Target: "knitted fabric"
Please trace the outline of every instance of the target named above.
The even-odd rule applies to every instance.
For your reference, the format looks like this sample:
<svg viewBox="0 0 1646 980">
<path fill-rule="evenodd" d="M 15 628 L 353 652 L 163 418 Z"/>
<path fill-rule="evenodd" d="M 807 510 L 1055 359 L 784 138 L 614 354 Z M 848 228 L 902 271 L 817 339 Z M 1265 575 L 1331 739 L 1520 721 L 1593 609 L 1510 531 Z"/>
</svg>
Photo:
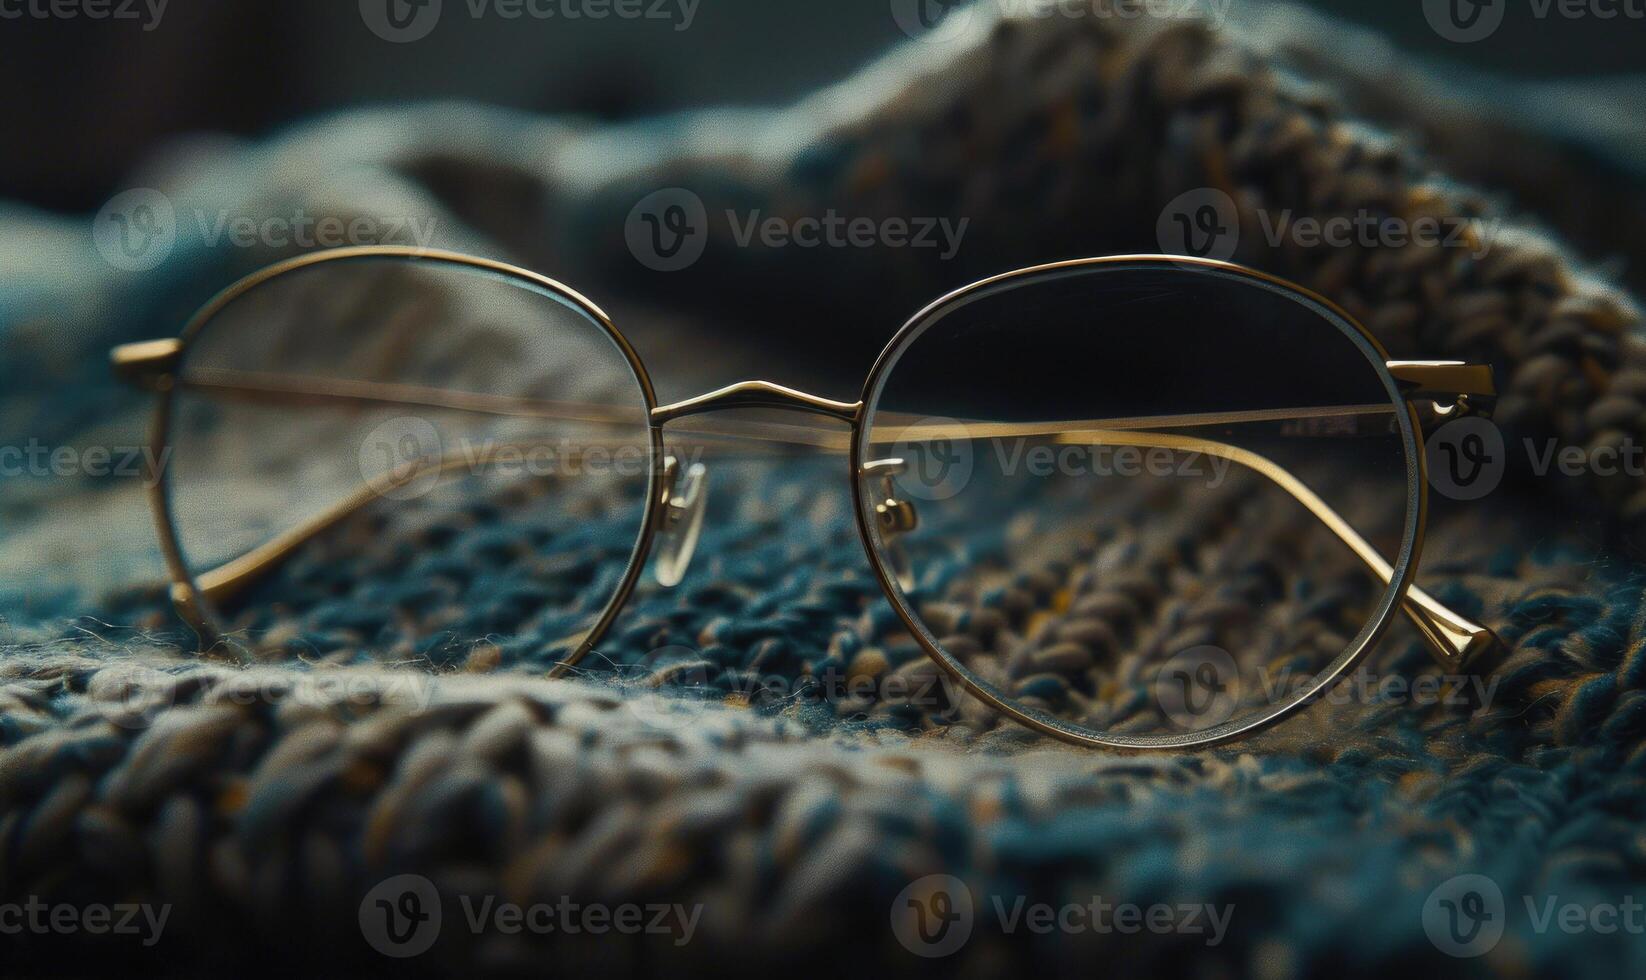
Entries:
<svg viewBox="0 0 1646 980">
<path fill-rule="evenodd" d="M 248 615 L 273 639 L 247 664 L 202 658 L 165 603 L 146 514 L 134 481 L 19 481 L 0 496 L 0 901 L 139 901 L 172 906 L 164 937 L 151 949 L 75 935 L 73 949 L 144 967 L 384 966 L 359 925 L 368 892 L 396 874 L 423 875 L 439 890 L 445 922 L 419 968 L 671 970 L 681 964 L 879 964 L 974 974 L 1009 968 L 1281 977 L 1421 968 L 1598 976 L 1643 968 L 1640 937 L 1539 930 L 1521 901 L 1622 902 L 1646 873 L 1641 571 L 1622 545 L 1642 529 L 1646 490 L 1632 478 L 1510 476 L 1500 491 L 1467 506 L 1436 499 L 1420 584 L 1498 632 L 1509 648 L 1485 707 L 1376 698 L 1323 703 L 1263 737 L 1192 755 L 1108 755 L 1050 743 L 967 704 L 939 717 L 900 704 L 829 697 L 819 677 L 932 673 L 880 594 L 852 527 L 844 460 L 826 457 L 720 466 L 703 544 L 682 587 L 644 585 L 576 678 L 547 681 L 540 647 L 510 637 L 510 582 L 533 559 L 588 560 L 590 543 L 555 536 L 546 552 L 483 500 L 448 527 L 357 532 L 371 547 L 308 552 L 256 590 Z M 1347 307 L 1398 357 L 1459 358 L 1495 366 L 1505 436 L 1590 448 L 1646 439 L 1646 356 L 1632 303 L 1524 214 L 1451 181 L 1416 147 L 1384 136 L 1265 61 L 1244 38 L 1193 21 L 979 19 L 972 35 L 944 44 L 916 41 L 844 83 L 779 112 L 712 112 L 617 130 L 446 106 L 335 116 L 257 146 L 183 150 L 145 177 L 187 212 L 440 215 L 438 244 L 508 258 L 574 284 L 611 307 L 670 398 L 745 376 L 775 376 L 842 397 L 901 319 L 944 290 L 1004 269 L 1076 255 L 1156 251 L 1160 210 L 1181 192 L 1217 187 L 1240 209 L 1239 261 L 1298 281 Z M 184 239 L 159 271 L 124 276 L 100 262 L 81 222 L 12 213 L 6 263 L 21 271 L 0 293 L 0 443 L 136 444 L 148 404 L 105 379 L 109 343 L 167 335 L 209 291 L 278 256 L 270 249 L 213 250 Z M 961 251 L 748 249 L 718 224 L 689 276 L 639 269 L 623 241 L 624 215 L 652 189 L 690 187 L 713 213 L 968 216 Z M 1462 216 L 1504 222 L 1492 248 L 1309 248 L 1259 235 L 1260 212 Z M 703 910 L 691 941 L 469 929 L 465 915 L 484 896 L 515 903 L 676 904 Z M 1096 895 L 1112 902 L 1232 905 L 1228 934 L 1012 931 L 993 910 L 1019 901 L 1084 904 Z M 950 960 L 918 961 L 895 939 L 896 897 L 915 879 L 943 872 L 964 881 L 979 912 L 969 943 Z M 1435 887 L 1459 874 L 1489 875 L 1507 898 L 1506 936 L 1480 960 L 1449 960 L 1425 934 L 1425 905 Z M 389 610 L 396 601 L 449 604 L 452 621 L 497 643 L 407 655 Z M 1414 633 L 1398 623 L 1379 647 L 1380 673 L 1434 674 Z M 1012 595 L 951 612 L 947 632 L 983 634 L 1011 611 Z M 66 952 L 62 937 L 4 937 L 23 964 Z M 1012 588 L 1032 597 L 1075 576 L 1068 567 L 1028 571 Z M 1167 609 L 1172 581 L 1128 583 L 1142 610 Z M 717 697 L 673 694 L 684 663 Z M 438 569 L 383 560 L 394 547 L 429 556 Z M 1300 567 L 1275 589 L 1283 598 L 1319 571 Z M 780 695 L 763 698 L 747 679 L 789 679 Z"/>
</svg>

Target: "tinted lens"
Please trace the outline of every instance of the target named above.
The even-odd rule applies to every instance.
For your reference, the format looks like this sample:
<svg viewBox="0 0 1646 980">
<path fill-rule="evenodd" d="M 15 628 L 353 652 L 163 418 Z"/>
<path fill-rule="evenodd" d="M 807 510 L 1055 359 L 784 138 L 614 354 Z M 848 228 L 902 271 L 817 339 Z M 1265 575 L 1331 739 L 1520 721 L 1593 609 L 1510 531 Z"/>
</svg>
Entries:
<svg viewBox="0 0 1646 980">
<path fill-rule="evenodd" d="M 228 301 L 189 341 L 172 398 L 168 491 L 179 552 L 220 631 L 295 643 L 320 653 L 360 644 L 446 663 L 461 659 L 482 642 L 523 658 L 550 659 L 575 649 L 613 600 L 632 565 L 645 514 L 653 458 L 646 392 L 629 359 L 603 324 L 573 298 L 523 278 L 438 258 L 351 257 L 299 267 L 269 279 Z"/>
<path fill-rule="evenodd" d="M 1355 534 L 1393 565 L 1415 534 L 1415 438 L 1379 355 L 1354 327 L 1324 306 L 1283 286 L 1207 266 L 1144 262 L 1088 265 L 1012 279 L 967 294 L 927 312 L 884 362 L 870 395 L 859 464 L 867 468 L 862 497 L 878 562 L 904 585 L 896 599 L 946 658 L 992 696 L 1056 728 L 1113 744 L 1170 745 L 1220 736 L 1303 702 L 1365 646 L 1393 603 L 1393 590 L 1349 544 Z M 992 726 L 997 716 L 974 703 L 957 709 L 971 725 Z"/>
</svg>

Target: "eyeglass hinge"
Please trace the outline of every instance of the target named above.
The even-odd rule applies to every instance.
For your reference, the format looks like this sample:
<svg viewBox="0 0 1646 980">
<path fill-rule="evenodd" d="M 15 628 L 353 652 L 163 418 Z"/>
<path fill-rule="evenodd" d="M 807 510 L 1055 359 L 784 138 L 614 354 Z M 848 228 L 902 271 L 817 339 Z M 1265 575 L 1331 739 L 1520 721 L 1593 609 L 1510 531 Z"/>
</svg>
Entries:
<svg viewBox="0 0 1646 980">
<path fill-rule="evenodd" d="M 1497 395 L 1491 366 L 1457 361 L 1392 361 L 1387 361 L 1387 367 L 1401 389 L 1403 396 L 1410 401 L 1432 401 L 1438 414 L 1449 419 L 1464 414 L 1490 418 L 1495 406 Z"/>
<path fill-rule="evenodd" d="M 183 345 L 179 338 L 168 338 L 124 344 L 116 347 L 110 353 L 111 365 L 117 377 L 129 384 L 149 390 L 159 390 L 175 369 L 182 353 Z"/>
</svg>

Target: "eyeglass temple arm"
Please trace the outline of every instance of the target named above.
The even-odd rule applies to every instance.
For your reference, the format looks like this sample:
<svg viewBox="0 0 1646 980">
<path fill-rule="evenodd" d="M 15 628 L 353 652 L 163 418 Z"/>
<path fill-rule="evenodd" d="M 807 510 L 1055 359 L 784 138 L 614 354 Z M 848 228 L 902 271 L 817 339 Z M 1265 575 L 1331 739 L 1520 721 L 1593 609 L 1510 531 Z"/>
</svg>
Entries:
<svg viewBox="0 0 1646 980">
<path fill-rule="evenodd" d="M 1161 424 L 1186 427 L 1247 421 L 1272 421 L 1388 411 L 1388 406 L 1347 406 L 1343 407 L 1048 423 L 984 423 L 949 426 L 915 426 L 903 432 L 904 439 L 1050 435 L 1063 443 L 1127 445 L 1199 452 L 1226 459 L 1257 471 L 1300 502 L 1346 544 L 1385 585 L 1392 580 L 1393 568 L 1351 525 L 1290 471 L 1260 454 L 1213 440 L 1145 430 Z M 307 379 L 240 372 L 197 373 L 184 387 L 283 402 L 346 401 L 444 409 L 514 417 L 550 418 L 597 423 L 623 422 L 619 410 L 597 405 L 467 393 L 373 382 Z M 368 484 L 315 517 L 242 556 L 196 577 L 204 597 L 215 602 L 229 599 L 283 561 L 305 543 L 389 491 L 428 472 L 428 466 L 410 468 L 398 485 Z M 1444 668 L 1464 671 L 1498 643 L 1494 634 L 1410 585 L 1401 608 L 1422 634 L 1436 659 Z M 1447 398 L 1454 409 L 1472 395 L 1478 408 L 1489 410 L 1492 393 L 1489 374 L 1482 380 L 1477 366 L 1440 362 L 1390 362 L 1391 369 L 1412 398 Z M 702 419 L 691 419 L 694 434 L 844 450 L 850 445 L 847 435 L 810 426 L 769 424 L 706 425 Z M 474 460 L 449 456 L 431 464 L 442 474 Z M 155 351 L 131 351 L 130 361 Z M 115 351 L 116 366 L 120 367 L 123 348 Z M 1107 428 L 1121 422 L 1130 428 Z"/>
<path fill-rule="evenodd" d="M 231 600 L 281 564 L 306 543 L 384 495 L 394 492 L 431 473 L 439 475 L 474 464 L 477 460 L 471 455 L 454 450 L 428 463 L 406 466 L 362 485 L 350 494 L 316 515 L 232 560 L 198 575 L 195 582 L 201 597 L 215 604 Z M 188 600 L 193 593 L 179 595 L 174 588 L 173 599 Z"/>
<path fill-rule="evenodd" d="M 1206 439 L 1169 433 L 1095 429 L 1060 434 L 1058 442 L 1093 442 L 1105 445 L 1126 445 L 1201 453 L 1229 460 L 1259 473 L 1291 495 L 1342 540 L 1385 585 L 1392 581 L 1393 569 L 1383 556 L 1326 502 L 1288 470 L 1263 455 L 1235 446 Z M 1499 644 L 1496 636 L 1487 628 L 1451 610 L 1416 585 L 1409 584 L 1400 607 L 1425 640 L 1435 660 L 1444 669 L 1458 673 L 1470 669 Z"/>
<path fill-rule="evenodd" d="M 1184 427 L 1246 421 L 1267 421 L 1390 412 L 1389 405 L 1143 417 L 1125 420 L 1084 420 L 1050 423 L 968 423 L 919 425 L 899 430 L 900 441 L 915 443 L 943 439 L 957 440 L 1011 436 L 1045 436 L 1060 444 L 1126 446 L 1198 453 L 1228 460 L 1258 473 L 1297 500 L 1341 540 L 1386 585 L 1392 581 L 1393 567 L 1339 514 L 1293 473 L 1264 455 L 1236 446 L 1206 438 L 1149 430 L 1166 423 Z M 1422 634 L 1435 660 L 1445 669 L 1461 672 L 1468 669 L 1499 644 L 1492 631 L 1452 610 L 1414 584 L 1409 585 L 1400 608 Z M 1108 428 L 1114 422 L 1128 423 L 1128 428 Z M 887 500 L 887 507 L 904 506 L 901 501 Z"/>
<path fill-rule="evenodd" d="M 253 372 L 195 371 L 188 380 L 169 379 L 167 383 L 178 388 L 283 404 L 310 404 L 334 402 L 429 408 L 509 417 L 541 418 L 609 425 L 635 425 L 632 413 L 597 404 L 541 400 L 342 379 L 312 379 Z M 370 481 L 331 506 L 242 555 L 196 576 L 198 596 L 214 604 L 230 601 L 279 566 L 306 543 L 383 496 L 432 473 L 438 475 L 486 463 L 509 448 L 530 449 L 532 446 L 492 446 L 482 455 L 459 449 Z M 695 418 L 687 428 L 694 434 L 707 437 L 758 441 L 801 447 L 844 450 L 849 443 L 843 434 L 814 427 L 765 423 L 712 423 Z M 174 598 L 186 605 L 197 594 L 191 586 L 174 587 Z M 664 486 L 662 502 L 666 504 L 670 488 Z M 155 345 L 164 351 L 168 341 Z"/>
</svg>

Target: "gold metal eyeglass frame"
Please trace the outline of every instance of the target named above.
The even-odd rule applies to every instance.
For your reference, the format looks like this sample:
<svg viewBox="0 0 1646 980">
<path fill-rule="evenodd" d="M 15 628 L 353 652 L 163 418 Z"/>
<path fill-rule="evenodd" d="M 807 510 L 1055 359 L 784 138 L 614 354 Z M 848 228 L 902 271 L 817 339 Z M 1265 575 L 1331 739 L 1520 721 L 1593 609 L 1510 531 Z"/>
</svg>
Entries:
<svg viewBox="0 0 1646 980">
<path fill-rule="evenodd" d="M 636 586 L 660 529 L 687 535 L 684 553 L 658 569 L 660 583 L 678 583 L 702 520 L 701 499 L 693 478 L 665 448 L 663 426 L 692 419 L 693 434 L 847 451 L 857 531 L 880 585 L 904 625 L 932 660 L 968 692 L 1005 716 L 1044 734 L 1083 746 L 1116 749 L 1186 749 L 1215 745 L 1256 732 L 1294 713 L 1359 663 L 1377 642 L 1398 607 L 1417 628 L 1437 663 L 1450 674 L 1481 669 L 1499 644 L 1492 631 L 1445 606 L 1412 584 L 1421 553 L 1427 514 L 1427 485 L 1419 405 L 1441 418 L 1490 414 L 1496 396 L 1489 367 L 1458 361 L 1394 361 L 1367 329 L 1330 301 L 1292 282 L 1230 263 L 1179 256 L 1131 255 L 1079 259 L 1024 268 L 975 282 L 938 299 L 916 314 L 887 344 L 854 402 L 832 400 L 763 380 L 750 380 L 660 407 L 648 373 L 630 343 L 598 306 L 571 288 L 533 272 L 494 260 L 430 249 L 372 245 L 311 253 L 270 266 L 230 286 L 199 310 L 176 338 L 123 344 L 110 353 L 117 375 L 157 395 L 150 433 L 149 496 L 177 610 L 209 648 L 221 635 L 210 606 L 230 600 L 318 535 L 382 496 L 385 486 L 365 486 L 314 519 L 215 569 L 196 575 L 186 565 L 163 468 L 154 462 L 167 459 L 174 394 L 180 387 L 196 387 L 241 397 L 304 402 L 338 400 L 592 422 L 611 421 L 598 406 L 463 393 L 372 382 L 327 382 L 228 371 L 184 380 L 180 369 L 189 344 L 219 312 L 243 294 L 278 276 L 323 263 L 375 258 L 442 263 L 491 273 L 566 301 L 603 329 L 632 368 L 643 394 L 652 462 L 639 535 L 625 575 L 592 628 L 549 676 L 559 676 L 577 664 L 604 637 Z M 1311 687 L 1253 717 L 1182 735 L 1131 736 L 1089 731 L 1005 700 L 941 648 L 904 596 L 910 585 L 890 555 L 897 537 L 919 523 L 912 502 L 898 499 L 893 479 L 903 460 L 864 460 L 868 406 L 903 349 L 938 312 L 990 288 L 1085 268 L 1118 264 L 1212 270 L 1283 290 L 1333 315 L 1356 331 L 1406 408 L 1387 403 L 1362 409 L 1395 414 L 1408 457 L 1408 519 L 1401 551 L 1392 564 L 1297 476 L 1262 455 L 1214 440 L 1158 431 L 1162 427 L 1295 418 L 1322 413 L 1318 409 L 1030 423 L 913 424 L 903 438 L 1048 436 L 1063 444 L 1135 446 L 1197 452 L 1229 460 L 1257 472 L 1308 509 L 1388 588 L 1371 624 Z M 702 416 L 748 408 L 784 411 L 845 424 L 850 431 L 766 423 L 704 424 Z M 1353 415 L 1353 406 L 1327 411 Z"/>
</svg>

